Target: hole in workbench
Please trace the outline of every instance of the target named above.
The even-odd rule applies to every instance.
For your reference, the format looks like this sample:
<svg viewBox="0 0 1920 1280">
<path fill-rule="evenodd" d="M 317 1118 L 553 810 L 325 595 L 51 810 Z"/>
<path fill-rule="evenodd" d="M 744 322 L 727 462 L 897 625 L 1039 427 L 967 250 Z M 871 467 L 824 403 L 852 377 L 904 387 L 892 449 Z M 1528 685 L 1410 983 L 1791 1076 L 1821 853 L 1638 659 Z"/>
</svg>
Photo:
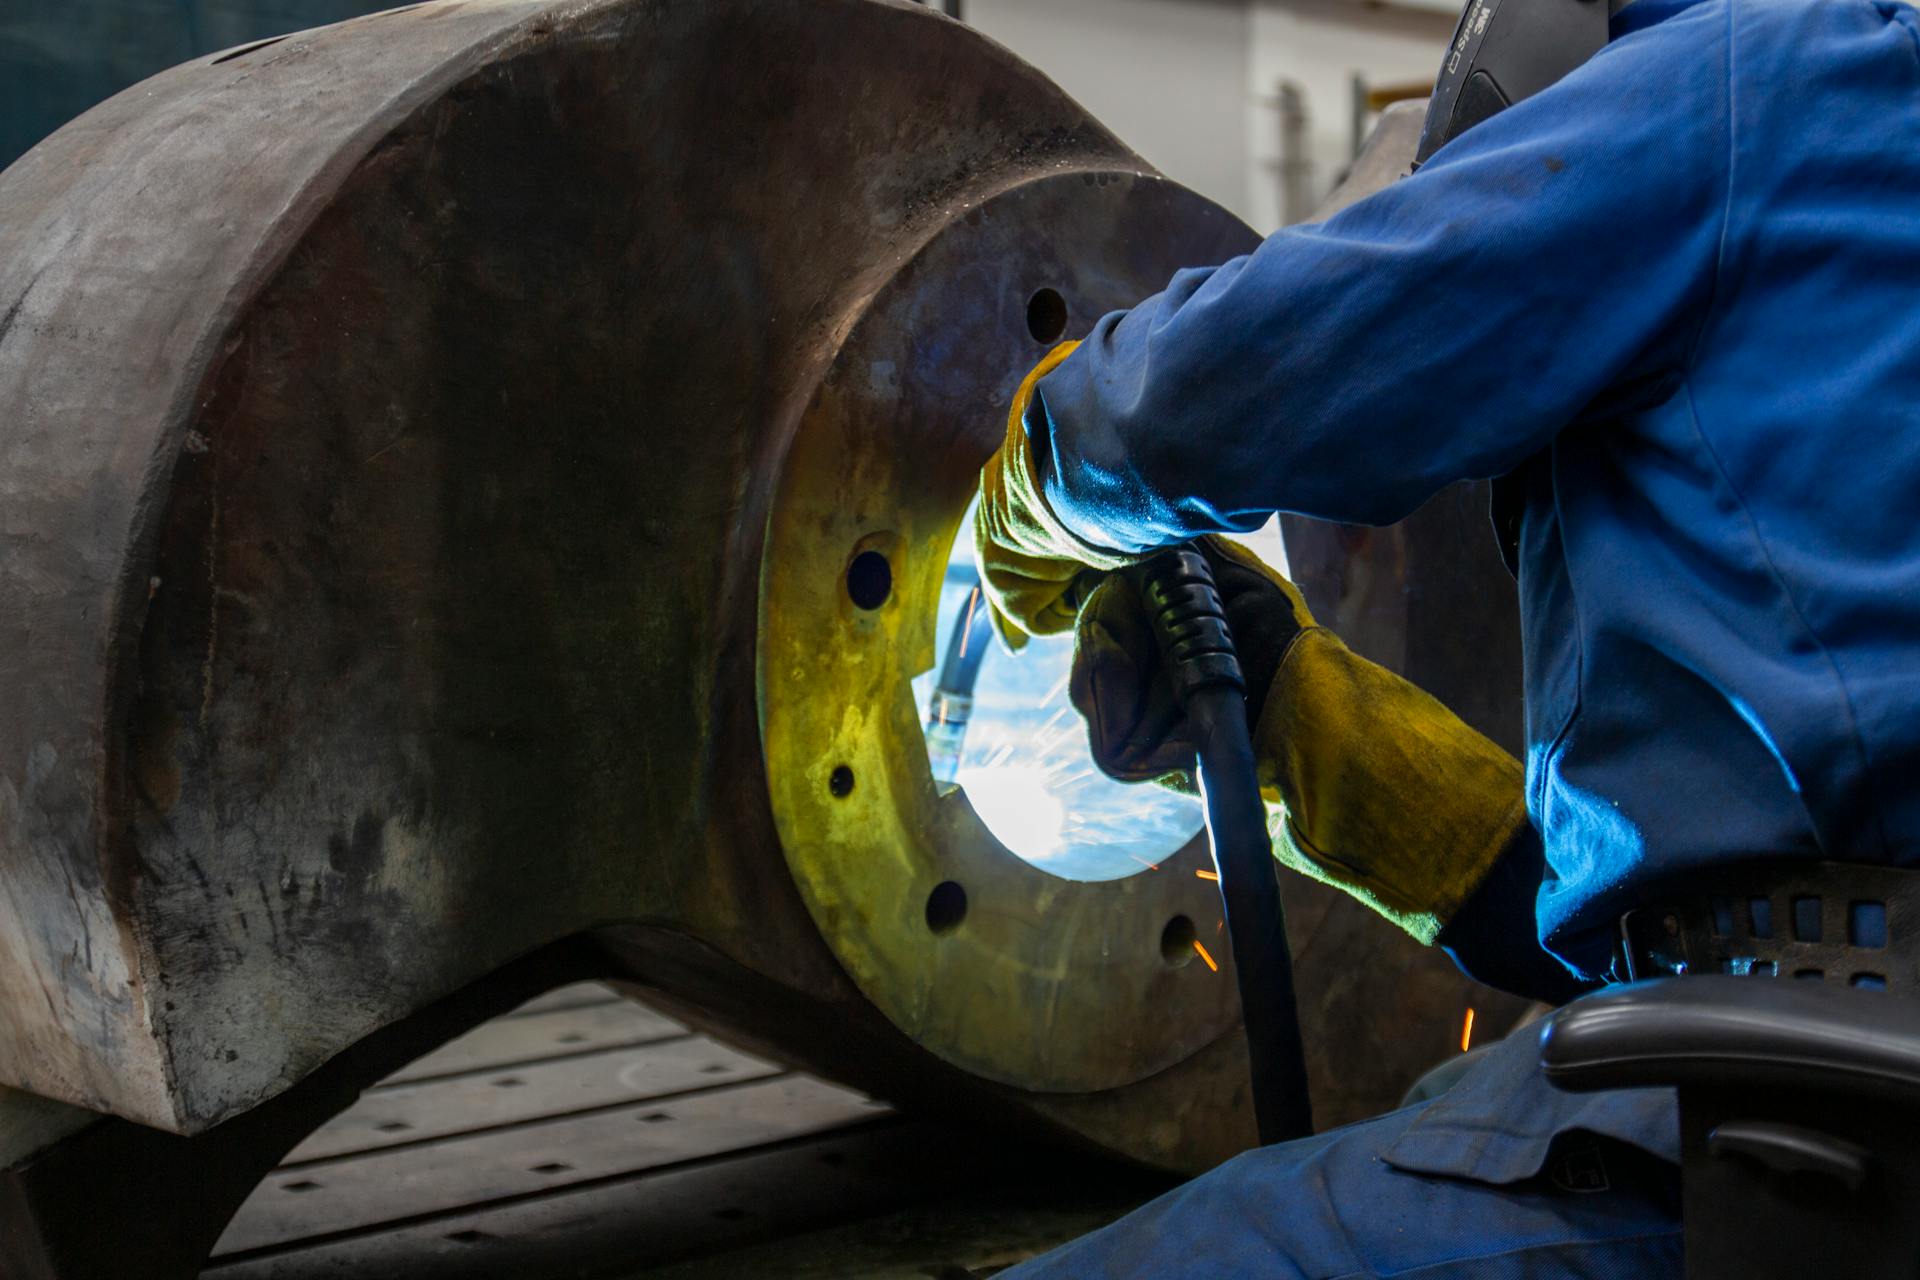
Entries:
<svg viewBox="0 0 1920 1280">
<path fill-rule="evenodd" d="M 413 1126 L 409 1122 L 399 1121 L 388 1121 L 375 1126 L 377 1132 L 386 1133 L 393 1133 L 411 1130 Z"/>
<path fill-rule="evenodd" d="M 725 1064 L 714 1063 L 701 1067 L 701 1074 L 722 1074 L 727 1072 L 731 1069 Z"/>
<path fill-rule="evenodd" d="M 303 1179 L 282 1184 L 282 1189 L 289 1192 L 300 1193 L 322 1188 L 322 1184 L 309 1179 Z"/>
<path fill-rule="evenodd" d="M 949 933 L 960 925 L 965 918 L 968 908 L 967 896 L 963 886 L 954 881 L 943 881 L 930 892 L 925 909 L 926 922 L 931 931 L 937 935 Z"/>
<path fill-rule="evenodd" d="M 529 1168 L 529 1172 L 545 1175 L 553 1175 L 573 1170 L 571 1166 L 561 1162 L 549 1161 Z"/>
<path fill-rule="evenodd" d="M 1163 930 L 1160 942 L 1160 950 L 1164 962 L 1171 967 L 1182 967 L 1194 958 L 1197 933 L 1194 923 L 1188 916 L 1181 914 L 1171 918 Z"/>
<path fill-rule="evenodd" d="M 1052 288 L 1042 288 L 1034 293 L 1029 300 L 1026 313 L 1028 330 L 1035 340 L 1043 344 L 1056 343 L 1065 332 L 1068 324 L 1068 307 L 1062 295 Z"/>
<path fill-rule="evenodd" d="M 557 1037 L 557 1043 L 564 1044 L 578 1044 L 587 1042 L 588 1037 L 583 1034 L 577 1033 L 568 1033 Z"/>
<path fill-rule="evenodd" d="M 524 1085 L 524 1081 L 517 1077 L 510 1076 L 496 1079 L 491 1082 L 495 1087 L 506 1088 L 519 1087 Z"/>
<path fill-rule="evenodd" d="M 884 554 L 875 550 L 866 550 L 857 554 L 850 563 L 846 576 L 846 586 L 850 598 L 857 607 L 865 611 L 878 610 L 891 595 L 892 573 L 890 562 Z"/>
<path fill-rule="evenodd" d="M 638 1118 L 641 1122 L 650 1124 L 666 1122 L 672 1119 L 671 1114 L 657 1111 L 644 1114 Z"/>
<path fill-rule="evenodd" d="M 463 1229 L 463 1230 L 447 1233 L 444 1238 L 457 1243 L 471 1244 L 495 1238 L 488 1233 L 474 1229 Z"/>
<path fill-rule="evenodd" d="M 852 793 L 855 783 L 853 771 L 847 765 L 840 765 L 833 770 L 829 778 L 829 791 L 835 798 L 844 798 Z"/>
</svg>

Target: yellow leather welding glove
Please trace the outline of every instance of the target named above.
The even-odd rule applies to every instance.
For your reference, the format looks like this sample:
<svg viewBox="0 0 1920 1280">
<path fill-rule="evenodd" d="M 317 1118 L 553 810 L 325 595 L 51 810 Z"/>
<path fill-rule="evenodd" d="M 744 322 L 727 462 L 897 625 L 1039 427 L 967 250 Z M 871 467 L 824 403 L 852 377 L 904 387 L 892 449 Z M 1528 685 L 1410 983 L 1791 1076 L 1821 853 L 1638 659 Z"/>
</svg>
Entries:
<svg viewBox="0 0 1920 1280">
<path fill-rule="evenodd" d="M 1073 627 L 1079 604 L 1106 572 L 1130 562 L 1134 558 L 1089 545 L 1066 528 L 1048 506 L 1041 490 L 1041 474 L 1025 424 L 1038 382 L 1074 352 L 1077 341 L 1058 345 L 1024 378 L 1011 405 L 1003 444 L 981 471 L 973 532 L 976 560 L 997 633 L 1010 650 L 1022 648 L 1029 636 L 1065 632 Z"/>
<path fill-rule="evenodd" d="M 1167 676 L 1136 574 L 1107 575 L 1091 592 L 1078 618 L 1068 693 L 1087 724 L 1092 757 L 1103 772 L 1123 782 L 1155 781 L 1190 792 L 1196 752 L 1173 686 Z M 1207 561 L 1223 605 L 1247 687 L 1250 723 L 1254 722 L 1284 654 L 1303 630 L 1316 625 L 1300 592 L 1239 543 L 1221 537 L 1203 537 L 1194 544 Z"/>
<path fill-rule="evenodd" d="M 1239 545 L 1210 537 L 1200 541 L 1216 577 L 1250 689 L 1249 711 L 1262 789 L 1269 802 L 1275 854 L 1289 867 L 1350 893 L 1426 944 L 1431 942 L 1482 881 L 1526 818 L 1521 765 L 1412 683 L 1354 654 L 1335 635 L 1316 624 L 1297 590 Z M 1094 590 L 1080 614 L 1070 694 L 1087 723 L 1094 762 L 1111 776 L 1132 782 L 1192 768 L 1194 754 L 1143 603 L 1130 575 L 1114 574 Z"/>
</svg>

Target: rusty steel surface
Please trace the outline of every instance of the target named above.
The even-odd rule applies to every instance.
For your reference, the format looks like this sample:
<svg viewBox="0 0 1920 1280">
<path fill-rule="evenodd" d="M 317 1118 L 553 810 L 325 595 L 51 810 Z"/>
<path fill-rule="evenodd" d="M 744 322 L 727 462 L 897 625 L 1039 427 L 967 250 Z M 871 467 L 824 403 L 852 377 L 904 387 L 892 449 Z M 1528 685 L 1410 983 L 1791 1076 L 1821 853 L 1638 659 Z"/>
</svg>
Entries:
<svg viewBox="0 0 1920 1280">
<path fill-rule="evenodd" d="M 966 208 L 886 284 L 847 337 L 801 420 L 775 498 L 763 571 L 759 678 L 771 799 L 787 862 L 817 924 L 863 992 L 918 1043 L 976 1075 L 1045 1092 L 1086 1092 L 1131 1084 L 1187 1058 L 1235 1024 L 1239 1006 L 1231 968 L 1214 973 L 1187 947 L 1163 956 L 1162 936 L 1171 919 L 1204 926 L 1216 952 L 1217 888 L 1193 874 L 1212 865 L 1202 836 L 1134 875 L 1091 883 L 1062 878 L 1014 857 L 980 820 L 963 789 L 935 787 L 911 680 L 934 664 L 936 609 L 951 550 L 982 464 L 1005 432 L 998 413 L 1028 369 L 1062 335 L 1029 331 L 1028 298 L 1047 289 L 1067 302 L 1067 337 L 1082 337 L 1098 317 L 1156 290 L 1183 264 L 1224 261 L 1258 242 L 1235 218 L 1162 178 L 1112 169 L 1041 175 Z M 873 551 L 888 558 L 892 588 L 878 608 L 862 609 L 843 584 L 855 557 Z M 943 884 L 966 905 L 958 925 L 929 925 L 931 895 Z M 1079 732 L 1062 690 L 1056 697 L 1067 732 Z"/>
<path fill-rule="evenodd" d="M 789 680 L 794 637 L 823 637 L 893 678 L 929 658 L 932 584 L 1016 377 L 1037 355 L 1022 312 L 1036 283 L 1064 290 L 1079 328 L 1187 261 L 1244 249 L 1251 233 L 1157 174 L 1035 71 L 961 26 L 904 0 L 438 0 L 178 67 L 88 112 L 0 175 L 0 1084 L 189 1135 L 261 1106 L 363 1039 L 559 940 L 584 938 L 593 967 L 738 1040 L 891 1098 L 1043 1124 L 1164 1167 L 1204 1168 L 1252 1137 L 1226 975 L 1166 968 L 1151 948 L 1092 964 L 1100 929 L 1140 932 L 1197 907 L 1191 875 L 1068 887 L 1009 859 L 917 785 L 916 762 L 836 723 L 882 725 L 911 757 L 895 687 L 837 675 Z M 1492 1033 L 1520 1012 L 1342 896 L 1290 876 L 1285 886 L 1322 1123 L 1378 1112 L 1454 1045 L 1468 1004 Z M 863 873 L 808 815 L 828 747 L 855 749 L 889 845 Z M 844 558 L 859 544 L 889 555 L 898 596 L 877 623 L 842 613 Z M 943 867 L 968 876 L 975 910 L 954 934 L 930 939 L 914 914 Z M 1467 599 L 1433 602 L 1410 643 L 1439 650 Z M 1309 596 L 1339 600 L 1346 559 L 1304 557 Z M 1514 667 L 1450 690 L 1497 709 Z"/>
</svg>

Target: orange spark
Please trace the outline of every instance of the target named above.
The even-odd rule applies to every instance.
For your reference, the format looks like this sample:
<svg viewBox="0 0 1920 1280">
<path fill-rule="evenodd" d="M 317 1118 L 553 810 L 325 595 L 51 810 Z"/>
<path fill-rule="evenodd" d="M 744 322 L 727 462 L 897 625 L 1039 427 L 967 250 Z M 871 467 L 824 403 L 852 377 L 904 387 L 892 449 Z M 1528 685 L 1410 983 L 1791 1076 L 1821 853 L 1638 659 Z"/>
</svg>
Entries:
<svg viewBox="0 0 1920 1280">
<path fill-rule="evenodd" d="M 1156 871 L 1160 869 L 1158 865 L 1132 854 L 1127 854 L 1133 860 L 1148 868 Z"/>
<path fill-rule="evenodd" d="M 1196 871 L 1197 877 L 1204 880 L 1217 882 L 1219 879 L 1217 872 L 1201 869 Z"/>
<path fill-rule="evenodd" d="M 1218 972 L 1219 966 L 1204 946 L 1196 939 L 1193 943 L 1194 949 L 1211 971 Z"/>
<path fill-rule="evenodd" d="M 1460 1046 L 1461 1052 L 1466 1052 L 1470 1046 L 1475 1014 L 1473 1007 L 1469 1006 L 1466 1010 L 1462 1029 Z"/>
</svg>

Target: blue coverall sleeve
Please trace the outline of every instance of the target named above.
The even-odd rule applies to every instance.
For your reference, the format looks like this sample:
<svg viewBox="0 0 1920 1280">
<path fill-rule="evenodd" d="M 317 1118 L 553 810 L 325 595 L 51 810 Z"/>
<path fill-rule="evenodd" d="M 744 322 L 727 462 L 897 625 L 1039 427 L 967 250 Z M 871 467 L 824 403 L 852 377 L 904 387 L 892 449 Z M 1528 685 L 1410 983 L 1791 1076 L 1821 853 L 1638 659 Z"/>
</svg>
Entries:
<svg viewBox="0 0 1920 1280">
<path fill-rule="evenodd" d="M 1046 472 L 1046 497 L 1066 524 L 1089 542 L 1131 553 L 1211 532 L 1251 531 L 1277 510 L 1351 523 L 1385 524 L 1401 518 L 1448 482 L 1502 474 L 1547 444 L 1561 428 L 1659 391 L 1685 363 L 1708 305 L 1727 198 L 1726 19 L 1683 12 L 1653 28 L 1622 36 L 1566 79 L 1451 141 L 1421 170 L 1322 223 L 1281 229 L 1247 257 L 1178 274 L 1163 293 L 1100 320 L 1076 353 L 1043 381 L 1027 424 Z"/>
<path fill-rule="evenodd" d="M 1486 878 L 1434 939 L 1464 974 L 1495 989 L 1558 1005 L 1593 989 L 1596 984 L 1580 978 L 1523 930 L 1516 928 L 1516 922 L 1532 920 L 1545 866 L 1540 836 L 1531 823 L 1523 825 Z"/>
</svg>

